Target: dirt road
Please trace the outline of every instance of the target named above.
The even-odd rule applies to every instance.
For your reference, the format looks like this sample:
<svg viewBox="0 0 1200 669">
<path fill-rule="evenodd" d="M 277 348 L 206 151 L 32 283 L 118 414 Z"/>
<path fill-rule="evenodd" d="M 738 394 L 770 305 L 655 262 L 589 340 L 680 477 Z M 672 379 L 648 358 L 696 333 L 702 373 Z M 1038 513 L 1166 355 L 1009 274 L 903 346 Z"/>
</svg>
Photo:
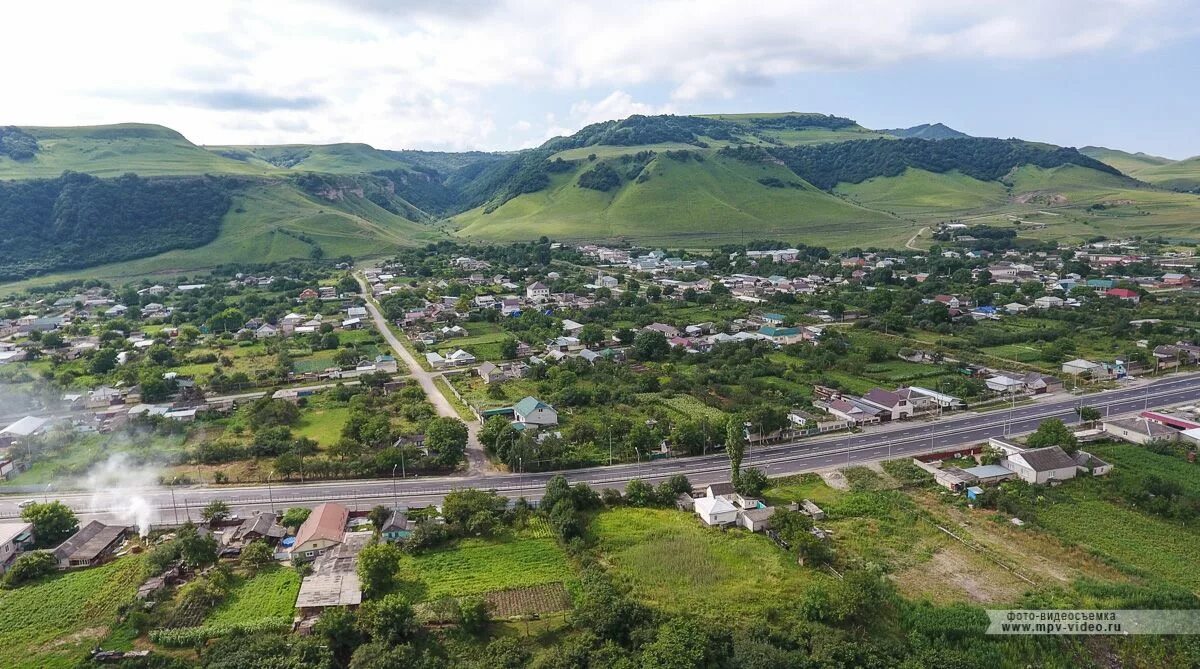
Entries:
<svg viewBox="0 0 1200 669">
<path fill-rule="evenodd" d="M 418 383 L 439 416 L 451 417 L 462 420 L 454 407 L 433 381 L 441 374 L 425 371 L 416 359 L 392 332 L 371 295 L 370 288 L 362 277 L 356 274 L 355 277 L 359 284 L 366 303 L 366 307 L 378 330 L 408 369 L 410 374 Z M 488 459 L 478 436 L 480 426 L 478 421 L 467 421 L 468 439 L 466 451 L 468 466 L 468 474 L 483 475 L 496 470 Z"/>
</svg>

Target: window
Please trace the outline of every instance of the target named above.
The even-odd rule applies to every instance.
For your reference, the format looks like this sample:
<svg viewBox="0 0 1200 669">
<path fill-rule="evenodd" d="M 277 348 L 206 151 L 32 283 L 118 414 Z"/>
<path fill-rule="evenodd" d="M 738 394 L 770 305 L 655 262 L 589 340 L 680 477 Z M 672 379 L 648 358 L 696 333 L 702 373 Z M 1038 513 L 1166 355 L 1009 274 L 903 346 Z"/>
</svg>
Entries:
<svg viewBox="0 0 1200 669">
<path fill-rule="evenodd" d="M 312 551 L 306 551 L 305 553 L 305 557 L 312 557 L 314 554 L 314 552 Z"/>
</svg>

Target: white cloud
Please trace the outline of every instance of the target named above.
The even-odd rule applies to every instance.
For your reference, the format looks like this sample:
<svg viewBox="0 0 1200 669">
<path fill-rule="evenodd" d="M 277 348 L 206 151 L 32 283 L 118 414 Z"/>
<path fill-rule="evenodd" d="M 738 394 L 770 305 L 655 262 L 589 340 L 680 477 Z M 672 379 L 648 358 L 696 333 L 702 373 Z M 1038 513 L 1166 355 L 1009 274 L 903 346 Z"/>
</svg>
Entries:
<svg viewBox="0 0 1200 669">
<path fill-rule="evenodd" d="M 596 120 L 696 106 L 800 72 L 867 69 L 920 59 L 1024 61 L 1112 49 L 1144 49 L 1200 31 L 1200 8 L 1184 0 L 1013 0 L 998 4 L 971 0 L 761 0 L 757 2 L 661 0 L 634 3 L 503 0 L 487 4 L 459 0 L 443 3 L 320 0 L 241 2 L 168 3 L 135 0 L 116 12 L 102 2 L 15 3 L 4 11 L 7 25 L 36 27 L 5 31 L 0 60 L 20 66 L 6 68 L 4 123 L 79 124 L 137 120 L 171 125 L 198 142 L 366 141 L 383 147 L 458 148 L 509 148 L 510 134 L 525 142 L 534 129 L 514 127 L 517 102 L 543 97 L 603 99 L 576 103 L 544 127 L 567 133 Z M 628 89 L 660 102 L 636 102 Z M 497 123 L 513 129 L 496 134 Z"/>
</svg>

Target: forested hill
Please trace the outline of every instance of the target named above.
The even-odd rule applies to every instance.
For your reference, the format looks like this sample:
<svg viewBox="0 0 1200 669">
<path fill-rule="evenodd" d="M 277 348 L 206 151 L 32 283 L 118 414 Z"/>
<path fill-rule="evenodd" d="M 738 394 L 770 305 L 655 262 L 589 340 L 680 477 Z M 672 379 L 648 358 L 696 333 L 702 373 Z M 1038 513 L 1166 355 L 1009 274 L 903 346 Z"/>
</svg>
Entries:
<svg viewBox="0 0 1200 669">
<path fill-rule="evenodd" d="M 11 182 L 0 181 L 0 259 L 0 280 L 14 279 L 48 271 L 81 267 L 136 258 L 179 248 L 191 248 L 210 242 L 218 235 L 221 220 L 230 206 L 229 186 L 218 179 L 205 177 L 161 178 L 148 179 L 132 175 L 106 180 L 78 173 L 65 173 L 60 178 Z"/>
<path fill-rule="evenodd" d="M 987 138 L 959 138 L 937 141 L 928 141 L 920 139 L 870 140 L 790 147 L 730 147 L 722 151 L 743 160 L 756 161 L 773 158 L 782 161 L 787 167 L 813 185 L 828 190 L 842 183 L 860 183 L 870 178 L 899 176 L 909 167 L 936 173 L 943 173 L 953 170 L 982 181 L 999 180 L 1012 169 L 1025 165 L 1048 168 L 1071 164 L 1118 176 L 1124 176 L 1116 168 L 1084 155 L 1073 148 L 1040 146 L 1019 140 L 1006 140 Z"/>
</svg>

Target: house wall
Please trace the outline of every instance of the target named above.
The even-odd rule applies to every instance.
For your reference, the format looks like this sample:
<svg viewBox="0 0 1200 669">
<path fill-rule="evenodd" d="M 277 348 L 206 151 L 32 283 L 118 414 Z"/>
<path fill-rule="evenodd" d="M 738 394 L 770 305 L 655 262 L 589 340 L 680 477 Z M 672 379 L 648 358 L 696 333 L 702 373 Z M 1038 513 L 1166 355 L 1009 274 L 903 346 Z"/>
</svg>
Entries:
<svg viewBox="0 0 1200 669">
<path fill-rule="evenodd" d="M 705 523 L 709 525 L 719 525 L 731 523 L 736 523 L 738 519 L 738 512 L 735 510 L 724 512 L 711 513 L 707 515 L 703 514 L 698 514 Z"/>
<path fill-rule="evenodd" d="M 291 554 L 293 559 L 302 560 L 308 560 L 315 559 L 323 552 L 335 546 L 340 542 L 322 539 L 306 542 L 301 546 L 294 546 Z M 313 555 L 307 555 L 310 551 Z"/>
</svg>

